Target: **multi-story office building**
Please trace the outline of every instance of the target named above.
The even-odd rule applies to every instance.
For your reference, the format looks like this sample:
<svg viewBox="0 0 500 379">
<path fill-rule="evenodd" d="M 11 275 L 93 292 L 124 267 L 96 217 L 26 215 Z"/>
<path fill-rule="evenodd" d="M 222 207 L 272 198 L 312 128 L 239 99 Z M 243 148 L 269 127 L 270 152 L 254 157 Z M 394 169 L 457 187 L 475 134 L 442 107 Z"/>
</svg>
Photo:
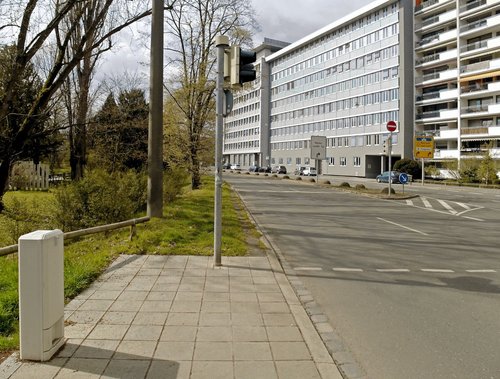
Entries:
<svg viewBox="0 0 500 379">
<path fill-rule="evenodd" d="M 413 79 L 413 4 L 410 0 L 379 0 L 289 45 L 266 43 L 256 51 L 262 56 L 258 64 L 261 74 L 254 87 L 237 96 L 232 114 L 227 118 L 224 145 L 225 161 L 240 163 L 244 168 L 252 164 L 265 165 L 285 165 L 290 172 L 298 166 L 317 165 L 310 157 L 310 136 L 327 136 L 327 160 L 319 162 L 323 174 L 363 176 L 373 177 L 388 167 L 388 157 L 383 155 L 383 144 L 388 135 L 386 124 L 390 120 L 398 122 L 398 132 L 393 134 L 393 162 L 399 158 L 412 156 L 414 108 Z"/>
<path fill-rule="evenodd" d="M 224 125 L 224 134 L 223 155 L 225 163 L 237 163 L 244 167 L 252 165 L 264 166 L 269 164 L 269 114 L 270 98 L 269 67 L 265 62 L 265 57 L 288 45 L 288 43 L 266 38 L 262 44 L 255 49 L 257 58 L 256 63 L 256 80 L 250 84 L 246 84 L 240 91 L 234 93 L 234 101 L 232 113 L 226 118 Z"/>
<path fill-rule="evenodd" d="M 500 159 L 500 0 L 430 0 L 417 3 L 415 9 L 415 77 L 416 99 L 416 132 L 435 135 L 435 151 L 434 158 L 438 161 L 453 159 L 462 160 L 469 157 L 478 157 L 489 151 L 494 158 Z"/>
<path fill-rule="evenodd" d="M 271 152 L 271 164 L 282 164 L 292 171 L 297 166 L 316 165 L 310 157 L 310 136 L 327 136 L 327 161 L 321 161 L 321 171 L 325 174 L 374 177 L 387 167 L 388 158 L 383 155 L 383 143 L 388 135 L 386 125 L 388 121 L 397 121 L 399 131 L 393 134 L 393 161 L 403 157 L 412 158 L 412 152 L 414 113 L 413 76 L 413 1 L 378 0 L 265 58 L 270 67 L 271 95 L 270 130 Z"/>
</svg>

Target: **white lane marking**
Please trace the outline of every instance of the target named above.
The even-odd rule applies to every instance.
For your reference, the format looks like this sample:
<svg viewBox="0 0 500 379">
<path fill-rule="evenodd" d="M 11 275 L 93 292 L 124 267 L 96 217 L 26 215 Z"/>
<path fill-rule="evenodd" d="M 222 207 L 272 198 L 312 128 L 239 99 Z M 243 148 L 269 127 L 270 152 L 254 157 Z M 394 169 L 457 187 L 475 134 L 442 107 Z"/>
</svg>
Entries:
<svg viewBox="0 0 500 379">
<path fill-rule="evenodd" d="M 377 272 L 410 272 L 410 270 L 408 269 L 376 269 Z"/>
<path fill-rule="evenodd" d="M 335 268 L 334 266 L 333 271 L 346 272 L 363 272 L 363 269 L 353 268 Z"/>
<path fill-rule="evenodd" d="M 424 232 L 414 229 L 408 227 L 391 221 L 378 217 L 377 218 L 377 219 L 400 227 L 406 229 L 420 234 L 425 235 L 427 236 L 428 234 Z"/>
<path fill-rule="evenodd" d="M 406 200 L 407 205 L 412 206 L 413 206 L 413 201 L 409 199 Z"/>
<path fill-rule="evenodd" d="M 457 214 L 457 210 L 456 212 L 449 204 L 442 200 L 437 199 L 438 202 L 452 214 L 455 215 Z"/>
<path fill-rule="evenodd" d="M 474 269 L 470 270 L 465 270 L 466 272 L 473 273 L 493 273 L 497 272 L 496 270 L 486 269 Z"/>
<path fill-rule="evenodd" d="M 421 269 L 422 272 L 426 272 L 441 273 L 451 273 L 455 272 L 453 270 L 445 269 Z"/>
<path fill-rule="evenodd" d="M 294 270 L 299 271 L 320 271 L 323 269 L 320 267 L 295 267 Z"/>
<path fill-rule="evenodd" d="M 433 208 L 429 201 L 426 198 L 422 197 L 422 199 L 421 197 L 422 201 L 426 208 Z"/>
<path fill-rule="evenodd" d="M 472 208 L 468 205 L 464 203 L 458 202 L 454 202 L 458 205 L 467 210 L 471 210 Z"/>
<path fill-rule="evenodd" d="M 468 216 L 463 216 L 461 217 L 477 221 L 483 222 L 485 220 L 481 219 Z"/>
</svg>

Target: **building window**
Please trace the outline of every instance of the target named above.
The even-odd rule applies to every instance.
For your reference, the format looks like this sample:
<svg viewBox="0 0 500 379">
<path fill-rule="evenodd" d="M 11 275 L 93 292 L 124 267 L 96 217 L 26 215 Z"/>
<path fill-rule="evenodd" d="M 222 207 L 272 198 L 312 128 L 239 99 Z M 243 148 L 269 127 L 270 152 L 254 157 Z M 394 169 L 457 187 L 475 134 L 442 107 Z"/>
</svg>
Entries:
<svg viewBox="0 0 500 379">
<path fill-rule="evenodd" d="M 347 161 L 346 157 L 340 157 L 340 166 L 347 166 Z"/>
<path fill-rule="evenodd" d="M 309 157 L 305 157 L 304 159 L 304 163 L 305 165 L 309 165 L 310 163 L 310 158 Z"/>
<path fill-rule="evenodd" d="M 380 145 L 380 136 L 381 135 L 378 134 L 374 135 L 374 145 Z"/>
<path fill-rule="evenodd" d="M 301 158 L 296 158 L 296 165 L 300 165 L 301 163 Z"/>
<path fill-rule="evenodd" d="M 287 165 L 291 165 L 292 161 L 292 159 L 293 158 L 289 157 L 287 159 Z"/>
<path fill-rule="evenodd" d="M 334 166 L 335 164 L 335 158 L 333 157 L 329 157 L 329 161 L 328 162 L 329 166 Z"/>
<path fill-rule="evenodd" d="M 283 158 L 279 158 L 278 163 L 279 164 L 283 164 Z"/>
<path fill-rule="evenodd" d="M 354 167 L 360 167 L 361 165 L 361 157 L 353 157 L 353 163 Z"/>
</svg>

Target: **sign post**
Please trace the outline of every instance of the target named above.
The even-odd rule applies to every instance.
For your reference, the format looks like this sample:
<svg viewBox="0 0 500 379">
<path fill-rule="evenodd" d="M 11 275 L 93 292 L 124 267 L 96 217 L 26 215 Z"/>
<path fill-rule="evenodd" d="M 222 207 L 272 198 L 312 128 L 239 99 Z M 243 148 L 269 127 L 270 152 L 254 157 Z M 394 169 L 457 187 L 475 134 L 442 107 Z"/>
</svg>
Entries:
<svg viewBox="0 0 500 379">
<path fill-rule="evenodd" d="M 421 158 L 422 167 L 422 185 L 424 185 L 424 176 L 425 178 L 424 169 L 424 159 L 430 159 L 434 158 L 434 136 L 415 136 L 414 141 L 414 155 L 415 159 Z"/>
<path fill-rule="evenodd" d="M 316 174 L 316 178 L 317 184 L 319 184 L 320 162 L 326 158 L 326 150 L 327 140 L 326 136 L 311 136 L 311 151 L 310 158 L 315 160 Z"/>
<path fill-rule="evenodd" d="M 397 127 L 397 125 L 395 121 L 388 121 L 386 127 L 389 132 L 389 135 L 387 143 L 388 158 L 389 168 L 388 189 L 388 197 L 392 196 L 391 195 L 392 187 L 391 189 L 392 179 L 392 133 L 396 131 Z"/>
</svg>

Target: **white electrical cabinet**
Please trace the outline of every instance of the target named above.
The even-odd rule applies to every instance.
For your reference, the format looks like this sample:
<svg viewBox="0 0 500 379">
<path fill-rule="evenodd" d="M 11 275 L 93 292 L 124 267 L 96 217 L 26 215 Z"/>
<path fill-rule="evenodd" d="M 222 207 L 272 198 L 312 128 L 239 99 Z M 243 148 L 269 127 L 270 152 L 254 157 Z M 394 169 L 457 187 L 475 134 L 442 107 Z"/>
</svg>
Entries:
<svg viewBox="0 0 500 379">
<path fill-rule="evenodd" d="M 19 237 L 19 308 L 20 330 L 20 359 L 39 361 L 49 361 L 53 355 L 64 343 L 64 256 L 63 233 L 59 230 L 39 230 Z"/>
</svg>

